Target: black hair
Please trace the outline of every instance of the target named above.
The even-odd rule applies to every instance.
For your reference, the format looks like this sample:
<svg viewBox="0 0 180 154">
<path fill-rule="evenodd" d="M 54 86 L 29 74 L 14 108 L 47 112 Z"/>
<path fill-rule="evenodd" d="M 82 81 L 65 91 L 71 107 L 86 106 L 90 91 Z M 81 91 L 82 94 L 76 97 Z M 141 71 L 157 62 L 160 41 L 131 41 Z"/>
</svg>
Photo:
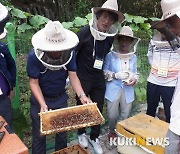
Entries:
<svg viewBox="0 0 180 154">
<path fill-rule="evenodd" d="M 96 14 L 98 20 L 99 18 L 102 14 L 104 11 L 107 11 L 111 17 L 114 21 L 115 22 L 119 21 L 118 20 L 118 15 L 115 13 L 111 11 L 106 10 L 100 10 L 100 12 L 99 10 Z"/>
</svg>

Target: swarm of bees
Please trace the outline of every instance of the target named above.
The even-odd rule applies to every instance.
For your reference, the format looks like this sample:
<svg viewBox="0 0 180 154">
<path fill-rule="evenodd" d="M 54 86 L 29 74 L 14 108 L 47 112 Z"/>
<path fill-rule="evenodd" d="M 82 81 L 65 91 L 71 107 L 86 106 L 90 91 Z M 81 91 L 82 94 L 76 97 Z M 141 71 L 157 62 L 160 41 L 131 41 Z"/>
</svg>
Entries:
<svg viewBox="0 0 180 154">
<path fill-rule="evenodd" d="M 87 105 L 81 105 L 73 107 L 64 108 L 50 111 L 42 113 L 39 113 L 40 117 L 40 129 L 41 135 L 45 135 L 62 132 L 81 128 L 96 125 L 102 124 L 106 121 L 105 120 L 98 109 L 96 103 L 91 103 Z"/>
<path fill-rule="evenodd" d="M 52 127 L 52 129 L 56 129 L 65 127 L 76 126 L 83 124 L 94 123 L 100 123 L 101 119 L 99 118 L 98 114 L 96 114 L 87 109 L 85 109 L 85 110 L 77 112 L 68 112 L 65 114 L 59 114 L 53 117 L 51 117 L 50 123 Z"/>
</svg>

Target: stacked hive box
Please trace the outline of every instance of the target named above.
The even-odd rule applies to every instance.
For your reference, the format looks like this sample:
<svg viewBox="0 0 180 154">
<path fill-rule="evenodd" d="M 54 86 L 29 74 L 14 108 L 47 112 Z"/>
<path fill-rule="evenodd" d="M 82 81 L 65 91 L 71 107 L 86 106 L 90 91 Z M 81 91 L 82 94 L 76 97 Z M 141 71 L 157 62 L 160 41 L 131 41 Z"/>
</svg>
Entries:
<svg viewBox="0 0 180 154">
<path fill-rule="evenodd" d="M 20 139 L 12 130 L 3 118 L 3 117 L 0 116 L 0 121 L 5 121 L 5 122 L 2 127 L 1 126 L 0 132 L 3 132 L 4 130 L 5 134 L 4 137 L 3 137 L 1 142 L 0 143 L 0 153 L 3 154 L 5 153 L 10 154 L 28 154 L 28 149 Z"/>
<path fill-rule="evenodd" d="M 117 127 L 117 132 L 128 138 L 134 139 L 135 142 L 136 140 L 136 144 L 142 146 L 151 151 L 157 154 L 164 154 L 164 145 L 168 144 L 168 140 L 166 138 L 165 139 L 168 128 L 168 123 L 167 123 L 163 121 L 147 115 L 145 114 L 138 114 L 134 116 L 120 122 L 118 122 Z"/>
</svg>

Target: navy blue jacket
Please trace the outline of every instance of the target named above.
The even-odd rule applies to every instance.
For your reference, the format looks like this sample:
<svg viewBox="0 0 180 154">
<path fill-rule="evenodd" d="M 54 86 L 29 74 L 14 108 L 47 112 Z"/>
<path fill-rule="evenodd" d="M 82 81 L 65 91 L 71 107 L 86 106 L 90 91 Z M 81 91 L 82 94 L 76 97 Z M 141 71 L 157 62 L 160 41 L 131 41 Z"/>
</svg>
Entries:
<svg viewBox="0 0 180 154">
<path fill-rule="evenodd" d="M 9 85 L 9 89 L 12 90 L 13 88 L 14 86 L 15 88 L 16 78 L 16 67 L 15 62 L 6 44 L 1 42 L 0 43 L 0 72 L 4 75 L 7 80 Z"/>
<path fill-rule="evenodd" d="M 53 71 L 49 69 L 46 68 L 38 59 L 35 54 L 34 50 L 31 50 L 29 54 L 28 53 L 27 66 L 27 73 L 30 78 L 37 79 L 39 80 L 39 85 L 41 89 L 43 94 L 49 96 L 53 95 L 57 95 L 61 93 L 65 92 L 66 78 L 67 80 L 68 75 L 68 71 L 76 71 L 76 57 L 74 52 L 72 58 L 70 61 L 66 66 L 67 70 L 63 69 L 63 68 L 59 70 Z"/>
</svg>

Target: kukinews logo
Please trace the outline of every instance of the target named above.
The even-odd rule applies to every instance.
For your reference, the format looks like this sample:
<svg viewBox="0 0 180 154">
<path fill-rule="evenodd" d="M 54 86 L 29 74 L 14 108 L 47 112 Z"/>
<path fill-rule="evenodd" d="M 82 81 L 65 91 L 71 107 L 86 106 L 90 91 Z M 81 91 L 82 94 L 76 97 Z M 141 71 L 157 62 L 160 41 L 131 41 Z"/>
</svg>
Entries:
<svg viewBox="0 0 180 154">
<path fill-rule="evenodd" d="M 117 146 L 121 146 L 128 145 L 126 146 L 133 145 L 140 145 L 144 146 L 157 145 L 162 146 L 164 147 L 169 145 L 169 138 L 165 137 L 166 138 L 158 138 L 148 137 L 144 139 L 140 138 L 142 137 L 132 138 L 121 137 L 118 137 L 114 138 L 110 138 L 110 142 L 109 140 L 110 146 L 114 145 L 115 146 L 119 145 Z"/>
</svg>

